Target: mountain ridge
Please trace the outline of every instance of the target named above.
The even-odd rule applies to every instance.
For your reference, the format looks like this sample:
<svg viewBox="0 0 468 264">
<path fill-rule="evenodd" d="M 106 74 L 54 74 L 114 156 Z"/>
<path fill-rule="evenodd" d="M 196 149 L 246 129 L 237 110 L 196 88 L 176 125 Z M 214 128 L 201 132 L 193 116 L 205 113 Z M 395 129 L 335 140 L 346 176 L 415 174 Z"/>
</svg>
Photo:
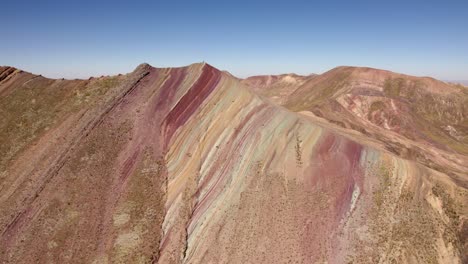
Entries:
<svg viewBox="0 0 468 264">
<path fill-rule="evenodd" d="M 449 262 L 462 262 L 467 241 L 462 232 L 466 226 L 466 189 L 444 174 L 409 159 L 402 159 L 392 152 L 342 131 L 266 100 L 235 78 L 205 63 L 196 63 L 185 67 L 159 69 L 143 63 L 130 74 L 84 80 L 67 80 L 40 78 L 26 78 L 24 73 L 16 74 L 0 84 L 0 105 L 0 113 L 7 121 L 0 124 L 0 210 L 0 260 L 7 262 L 138 262 L 142 261 L 165 263 L 247 262 L 268 263 L 281 261 L 342 263 L 348 261 Z"/>
</svg>

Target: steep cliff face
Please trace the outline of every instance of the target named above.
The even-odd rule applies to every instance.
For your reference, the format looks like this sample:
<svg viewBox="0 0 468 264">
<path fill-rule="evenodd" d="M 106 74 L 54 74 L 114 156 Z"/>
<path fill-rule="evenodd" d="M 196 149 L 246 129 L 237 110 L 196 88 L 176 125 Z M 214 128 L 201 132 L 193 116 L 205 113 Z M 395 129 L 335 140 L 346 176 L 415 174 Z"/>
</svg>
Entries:
<svg viewBox="0 0 468 264">
<path fill-rule="evenodd" d="M 22 72 L 11 73 L 0 84 L 0 113 L 2 117 L 0 151 L 0 261 L 13 263 L 56 262 L 115 263 L 148 262 L 171 263 L 253 263 L 317 262 L 342 263 L 352 261 L 361 262 L 460 263 L 466 251 L 466 188 L 445 174 L 410 160 L 404 160 L 376 144 L 363 143 L 359 138 L 313 121 L 309 117 L 288 111 L 264 99 L 241 84 L 239 80 L 206 64 L 195 64 L 181 68 L 155 68 L 142 64 L 132 74 L 79 81 L 52 80 Z"/>
</svg>

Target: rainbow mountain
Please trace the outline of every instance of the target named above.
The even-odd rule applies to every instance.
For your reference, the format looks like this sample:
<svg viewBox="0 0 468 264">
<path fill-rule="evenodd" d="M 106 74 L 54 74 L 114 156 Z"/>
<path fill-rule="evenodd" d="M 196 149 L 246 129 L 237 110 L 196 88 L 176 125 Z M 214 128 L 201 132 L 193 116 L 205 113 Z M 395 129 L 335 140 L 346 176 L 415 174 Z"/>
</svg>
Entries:
<svg viewBox="0 0 468 264">
<path fill-rule="evenodd" d="M 128 74 L 80 80 L 49 79 L 10 67 L 0 67 L 0 238 L 0 262 L 5 263 L 460 263 L 467 261 L 468 139 L 465 133 L 468 116 L 463 104 L 467 91 L 457 86 L 384 72 L 358 68 L 338 68 L 322 75 L 269 77 L 268 81 L 262 82 L 262 77 L 241 80 L 206 63 L 198 63 L 178 68 L 156 68 L 144 63 Z M 443 96 L 455 99 L 436 107 L 443 113 L 438 120 L 411 108 L 412 102 L 404 98 L 420 95 L 425 101 Z M 453 131 L 440 124 L 448 120 L 446 116 L 453 117 Z"/>
</svg>

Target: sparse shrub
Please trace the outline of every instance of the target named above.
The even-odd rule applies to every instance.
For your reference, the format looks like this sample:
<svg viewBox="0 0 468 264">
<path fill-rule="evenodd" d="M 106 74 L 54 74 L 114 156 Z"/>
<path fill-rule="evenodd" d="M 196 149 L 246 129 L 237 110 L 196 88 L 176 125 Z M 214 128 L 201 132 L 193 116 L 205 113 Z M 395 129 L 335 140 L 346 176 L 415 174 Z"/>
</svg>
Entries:
<svg viewBox="0 0 468 264">
<path fill-rule="evenodd" d="M 405 80 L 402 78 L 397 78 L 391 79 L 393 78 L 387 78 L 384 84 L 384 92 L 386 96 L 395 97 L 399 96 L 402 89 L 405 85 Z"/>
</svg>

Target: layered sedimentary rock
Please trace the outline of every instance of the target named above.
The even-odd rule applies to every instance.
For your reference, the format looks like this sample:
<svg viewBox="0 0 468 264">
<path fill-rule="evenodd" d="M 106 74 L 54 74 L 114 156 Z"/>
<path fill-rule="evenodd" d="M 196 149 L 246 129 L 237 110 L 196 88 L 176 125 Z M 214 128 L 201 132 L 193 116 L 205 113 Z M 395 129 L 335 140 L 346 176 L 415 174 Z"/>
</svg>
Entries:
<svg viewBox="0 0 468 264">
<path fill-rule="evenodd" d="M 281 101 L 276 101 L 291 110 L 303 114 L 336 130 L 342 130 L 346 133 L 357 133 L 361 135 L 359 141 L 371 140 L 399 156 L 406 159 L 414 160 L 431 168 L 449 175 L 461 185 L 468 186 L 465 175 L 468 170 L 468 90 L 463 86 L 445 83 L 428 77 L 415 77 L 377 69 L 357 67 L 338 67 L 323 74 L 306 78 L 299 86 L 294 86 L 291 93 L 285 94 Z M 273 86 L 281 85 L 281 89 L 277 87 L 257 89 L 257 84 L 246 79 L 244 83 L 275 102 L 276 90 L 292 90 L 276 81 Z"/>
<path fill-rule="evenodd" d="M 297 112 L 307 112 L 323 118 L 342 127 L 358 131 L 368 137 L 373 138 L 385 143 L 387 149 L 405 158 L 415 159 L 429 167 L 448 174 L 460 181 L 463 176 L 468 169 L 468 89 L 458 85 L 452 85 L 430 78 L 415 77 L 371 68 L 339 67 L 309 80 L 291 94 L 284 104 L 287 108 Z M 468 183 L 464 181 L 465 187 Z"/>
<path fill-rule="evenodd" d="M 1 124 L 0 193 L 0 260 L 9 263 L 57 262 L 96 263 L 136 263 L 147 262 L 170 263 L 328 263 L 362 262 L 455 263 L 463 261 L 466 250 L 466 188 L 442 172 L 434 170 L 414 161 L 400 158 L 377 144 L 371 144 L 273 104 L 250 90 L 237 79 L 206 64 L 195 64 L 181 68 L 155 68 L 142 64 L 132 74 L 77 81 L 53 80 L 8 68 L 0 69 L 0 103 Z"/>
</svg>

